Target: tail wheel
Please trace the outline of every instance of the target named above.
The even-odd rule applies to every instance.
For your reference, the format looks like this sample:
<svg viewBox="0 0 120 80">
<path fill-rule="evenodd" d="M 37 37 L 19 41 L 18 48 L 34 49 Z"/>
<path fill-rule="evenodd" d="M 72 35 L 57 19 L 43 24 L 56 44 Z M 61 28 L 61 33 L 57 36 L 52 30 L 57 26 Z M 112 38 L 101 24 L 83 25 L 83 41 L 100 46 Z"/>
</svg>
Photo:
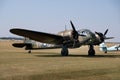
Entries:
<svg viewBox="0 0 120 80">
<path fill-rule="evenodd" d="M 31 50 L 29 50 L 28 53 L 31 53 Z"/>
<path fill-rule="evenodd" d="M 107 53 L 107 51 L 104 52 Z"/>
</svg>

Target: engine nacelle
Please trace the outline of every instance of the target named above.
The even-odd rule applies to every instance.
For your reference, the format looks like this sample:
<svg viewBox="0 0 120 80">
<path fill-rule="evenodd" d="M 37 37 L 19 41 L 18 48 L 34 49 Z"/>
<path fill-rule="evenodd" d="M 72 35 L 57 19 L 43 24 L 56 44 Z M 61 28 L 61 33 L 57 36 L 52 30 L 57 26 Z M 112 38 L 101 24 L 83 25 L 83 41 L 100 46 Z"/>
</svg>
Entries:
<svg viewBox="0 0 120 80">
<path fill-rule="evenodd" d="M 64 42 L 62 43 L 68 44 L 66 45 L 70 48 L 77 48 L 81 46 L 80 42 L 78 41 L 80 40 L 74 39 L 73 30 L 67 30 L 60 32 L 57 34 L 64 37 Z"/>
<path fill-rule="evenodd" d="M 72 39 L 73 37 L 73 30 L 64 30 L 66 31 L 62 31 L 57 34 L 64 37 L 68 37 Z"/>
</svg>

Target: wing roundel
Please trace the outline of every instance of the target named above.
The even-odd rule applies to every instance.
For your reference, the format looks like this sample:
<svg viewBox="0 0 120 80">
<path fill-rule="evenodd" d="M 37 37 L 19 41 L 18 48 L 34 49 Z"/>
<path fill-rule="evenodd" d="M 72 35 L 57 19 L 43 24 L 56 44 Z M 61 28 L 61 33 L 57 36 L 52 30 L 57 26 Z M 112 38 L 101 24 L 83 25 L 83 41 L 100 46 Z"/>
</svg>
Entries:
<svg viewBox="0 0 120 80">
<path fill-rule="evenodd" d="M 17 29 L 11 29 L 10 32 L 17 35 L 30 38 L 30 39 L 41 42 L 45 43 L 54 44 L 62 44 L 63 40 L 63 37 L 58 35 L 47 33 L 34 31 L 30 30 L 23 29 L 19 29 L 15 28 Z"/>
</svg>

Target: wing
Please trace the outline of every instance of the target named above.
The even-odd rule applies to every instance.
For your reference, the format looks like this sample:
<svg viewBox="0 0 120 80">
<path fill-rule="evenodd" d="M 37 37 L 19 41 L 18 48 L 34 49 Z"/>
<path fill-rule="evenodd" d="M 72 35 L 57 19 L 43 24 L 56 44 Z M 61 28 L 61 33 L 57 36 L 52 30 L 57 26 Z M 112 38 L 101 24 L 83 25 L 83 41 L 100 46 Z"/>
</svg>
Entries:
<svg viewBox="0 0 120 80">
<path fill-rule="evenodd" d="M 62 44 L 63 40 L 63 37 L 58 35 L 52 34 L 41 32 L 34 31 L 30 30 L 20 29 L 11 29 L 10 32 L 17 35 L 30 38 L 30 39 L 41 42 L 45 43 L 56 44 Z"/>
</svg>

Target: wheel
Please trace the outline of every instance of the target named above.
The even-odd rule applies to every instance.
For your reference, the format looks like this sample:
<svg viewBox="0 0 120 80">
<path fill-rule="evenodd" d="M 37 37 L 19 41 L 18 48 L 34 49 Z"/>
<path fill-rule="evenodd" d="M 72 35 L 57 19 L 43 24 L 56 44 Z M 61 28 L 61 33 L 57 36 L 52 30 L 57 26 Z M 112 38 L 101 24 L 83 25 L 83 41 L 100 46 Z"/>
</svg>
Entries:
<svg viewBox="0 0 120 80">
<path fill-rule="evenodd" d="M 28 53 L 31 53 L 31 50 L 29 50 Z"/>
<path fill-rule="evenodd" d="M 68 49 L 66 46 L 63 46 L 61 51 L 61 55 L 64 56 L 68 56 L 68 52 L 69 54 Z"/>
<path fill-rule="evenodd" d="M 107 53 L 107 51 L 104 52 Z"/>
<path fill-rule="evenodd" d="M 91 45 L 90 44 L 88 52 L 88 56 L 95 56 L 95 52 L 94 47 L 95 46 Z"/>
<path fill-rule="evenodd" d="M 94 49 L 90 49 L 88 52 L 88 55 L 91 56 L 95 56 L 95 50 Z"/>
<path fill-rule="evenodd" d="M 68 56 L 68 50 L 61 50 L 61 55 L 64 56 Z"/>
</svg>

